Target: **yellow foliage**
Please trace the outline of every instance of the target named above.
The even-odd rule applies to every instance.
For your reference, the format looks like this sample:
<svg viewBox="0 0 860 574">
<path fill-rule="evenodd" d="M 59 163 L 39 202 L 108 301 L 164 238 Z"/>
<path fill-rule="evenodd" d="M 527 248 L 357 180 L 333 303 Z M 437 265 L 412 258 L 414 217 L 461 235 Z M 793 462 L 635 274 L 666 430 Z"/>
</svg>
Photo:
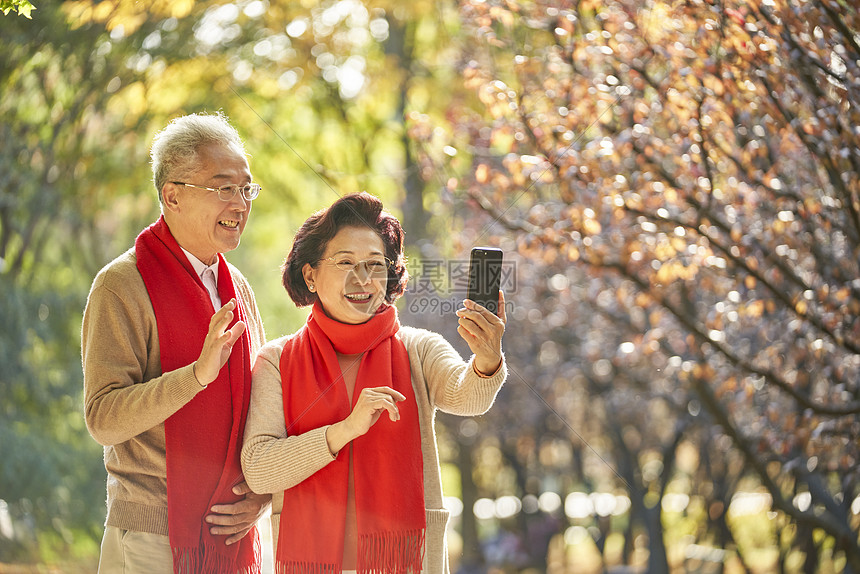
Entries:
<svg viewBox="0 0 860 574">
<path fill-rule="evenodd" d="M 602 228 L 601 224 L 597 220 L 589 218 L 584 220 L 582 228 L 583 232 L 588 235 L 596 235 L 600 233 Z"/>
<path fill-rule="evenodd" d="M 677 252 L 671 244 L 672 243 L 662 242 L 655 248 L 654 254 L 657 260 L 662 261 L 667 261 L 671 259 L 677 255 Z"/>
<path fill-rule="evenodd" d="M 777 234 L 781 234 L 785 232 L 786 226 L 786 224 L 780 220 L 777 220 L 773 222 L 772 227 L 773 231 Z"/>
<path fill-rule="evenodd" d="M 72 27 L 76 28 L 93 22 L 106 24 L 106 28 L 110 31 L 122 25 L 125 34 L 134 33 L 148 18 L 182 18 L 191 13 L 195 3 L 191 0 L 151 0 L 147 2 L 120 0 L 103 0 L 99 2 L 94 2 L 90 0 L 74 0 L 62 3 L 62 8 L 65 12 Z"/>
<path fill-rule="evenodd" d="M 546 184 L 553 183 L 555 180 L 555 172 L 551 169 L 544 169 L 540 173 L 539 182 Z"/>
<path fill-rule="evenodd" d="M 731 240 L 735 243 L 739 243 L 743 236 L 743 230 L 741 226 L 737 225 L 732 227 L 730 234 Z"/>
<path fill-rule="evenodd" d="M 725 327 L 722 315 L 716 315 L 706 322 L 709 328 L 722 331 Z"/>
<path fill-rule="evenodd" d="M 671 187 L 666 187 L 663 192 L 663 196 L 666 202 L 670 204 L 674 204 L 679 201 L 679 197 L 678 190 Z"/>
<path fill-rule="evenodd" d="M 495 20 L 501 23 L 505 27 L 509 29 L 513 27 L 514 23 L 514 16 L 510 11 L 506 10 L 499 6 L 492 6 L 490 9 L 490 16 Z"/>
<path fill-rule="evenodd" d="M 511 178 L 507 177 L 502 173 L 496 173 L 493 178 L 492 185 L 495 189 L 500 190 L 506 190 L 510 189 L 511 185 Z"/>
<path fill-rule="evenodd" d="M 501 154 L 507 154 L 511 151 L 515 141 L 514 135 L 507 130 L 494 130 L 491 137 L 490 146 L 494 152 Z"/>
<path fill-rule="evenodd" d="M 747 304 L 740 309 L 741 313 L 749 317 L 756 318 L 761 317 L 764 311 L 764 304 L 762 300 L 757 300 Z"/>
<path fill-rule="evenodd" d="M 661 265 L 656 274 L 656 280 L 658 283 L 666 285 L 678 278 L 678 274 L 677 273 L 679 265 L 677 262 L 666 262 Z"/>
<path fill-rule="evenodd" d="M 169 13 L 170 17 L 177 18 L 181 18 L 190 14 L 194 6 L 194 0 L 166 0 L 161 3 Z"/>
<path fill-rule="evenodd" d="M 477 182 L 483 184 L 487 183 L 489 176 L 489 167 L 485 164 L 479 164 L 475 171 L 475 178 Z"/>
<path fill-rule="evenodd" d="M 705 380 L 709 380 L 714 377 L 715 373 L 714 368 L 707 364 L 703 364 L 699 363 L 694 366 L 692 372 L 695 377 L 701 379 Z"/>
<path fill-rule="evenodd" d="M 97 22 L 106 22 L 113 12 L 116 10 L 116 2 L 104 1 L 94 5 L 91 12 L 93 20 Z"/>
<path fill-rule="evenodd" d="M 200 83 L 212 85 L 212 78 L 208 75 L 224 69 L 219 65 L 220 61 L 211 56 L 207 58 L 198 58 L 176 62 L 165 68 L 163 72 L 149 79 L 150 93 L 159 95 L 148 102 L 150 112 L 165 114 L 173 114 L 182 109 L 191 97 L 193 91 L 199 88 Z"/>
<path fill-rule="evenodd" d="M 85 1 L 65 2 L 62 7 L 73 29 L 77 28 L 93 20 L 93 10 L 91 2 Z"/>
<path fill-rule="evenodd" d="M 730 391 L 733 392 L 737 390 L 737 377 L 731 376 L 724 382 L 723 387 L 726 391 Z"/>
<path fill-rule="evenodd" d="M 117 97 L 109 102 L 109 108 L 113 111 L 124 116 L 126 125 L 130 127 L 148 110 L 148 104 L 146 96 L 146 88 L 143 82 L 135 82 L 125 87 Z"/>
</svg>

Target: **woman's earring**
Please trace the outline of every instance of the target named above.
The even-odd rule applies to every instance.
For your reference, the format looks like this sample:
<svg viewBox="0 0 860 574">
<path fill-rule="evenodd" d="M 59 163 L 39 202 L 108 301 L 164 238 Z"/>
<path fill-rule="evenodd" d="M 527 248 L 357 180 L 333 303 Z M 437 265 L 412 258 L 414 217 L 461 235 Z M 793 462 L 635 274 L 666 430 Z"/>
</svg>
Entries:
<svg viewBox="0 0 860 574">
<path fill-rule="evenodd" d="M 308 286 L 308 290 L 311 292 L 314 292 L 315 290 L 315 286 L 313 284 L 309 284 Z"/>
</svg>

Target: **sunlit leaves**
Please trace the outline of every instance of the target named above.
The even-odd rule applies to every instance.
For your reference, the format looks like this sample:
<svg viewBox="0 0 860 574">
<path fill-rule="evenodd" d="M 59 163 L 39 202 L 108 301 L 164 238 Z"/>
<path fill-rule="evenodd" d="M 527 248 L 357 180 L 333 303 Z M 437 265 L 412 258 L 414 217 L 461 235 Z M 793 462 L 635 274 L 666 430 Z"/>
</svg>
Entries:
<svg viewBox="0 0 860 574">
<path fill-rule="evenodd" d="M 14 9 L 19 16 L 24 16 L 25 18 L 32 19 L 31 12 L 37 8 L 27 0 L 0 0 L 0 11 L 2 11 L 4 16 L 9 14 Z"/>
<path fill-rule="evenodd" d="M 117 30 L 120 37 L 134 33 L 144 22 L 153 17 L 160 18 L 182 18 L 190 13 L 194 5 L 193 0 L 159 0 L 143 3 L 128 2 L 120 0 L 109 0 L 98 2 L 94 2 L 90 0 L 74 0 L 62 3 L 62 8 L 68 16 L 71 26 L 76 27 L 94 23 L 104 24 L 109 31 Z"/>
</svg>

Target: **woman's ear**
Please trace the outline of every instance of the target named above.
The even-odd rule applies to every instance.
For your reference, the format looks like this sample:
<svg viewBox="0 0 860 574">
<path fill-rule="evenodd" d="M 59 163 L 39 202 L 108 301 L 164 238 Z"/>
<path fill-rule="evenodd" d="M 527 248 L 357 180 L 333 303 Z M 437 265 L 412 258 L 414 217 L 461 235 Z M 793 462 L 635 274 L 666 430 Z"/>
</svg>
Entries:
<svg viewBox="0 0 860 574">
<path fill-rule="evenodd" d="M 302 273 L 307 287 L 309 291 L 314 292 L 316 291 L 316 269 L 308 263 L 305 263 L 302 268 Z"/>
</svg>

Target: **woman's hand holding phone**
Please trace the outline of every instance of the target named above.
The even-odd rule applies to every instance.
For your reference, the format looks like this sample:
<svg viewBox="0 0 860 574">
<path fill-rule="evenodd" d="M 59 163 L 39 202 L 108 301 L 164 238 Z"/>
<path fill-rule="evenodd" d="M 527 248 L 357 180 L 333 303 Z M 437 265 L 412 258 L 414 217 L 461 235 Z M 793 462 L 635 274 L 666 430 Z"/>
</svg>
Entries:
<svg viewBox="0 0 860 574">
<path fill-rule="evenodd" d="M 474 367 L 481 374 L 489 376 L 495 373 L 501 365 L 502 355 L 501 340 L 506 326 L 506 313 L 504 295 L 500 289 L 502 269 L 503 253 L 501 249 L 490 247 L 474 247 L 471 251 L 469 274 L 468 294 L 463 307 L 456 312 L 459 319 L 458 333 L 467 343 L 475 356 Z"/>
<path fill-rule="evenodd" d="M 499 312 L 498 316 L 491 312 L 485 307 L 469 299 L 464 300 L 464 308 L 459 309 L 456 313 L 459 318 L 458 332 L 468 345 L 475 356 L 474 365 L 480 374 L 487 376 L 494 375 L 501 365 L 502 355 L 502 340 L 507 320 L 506 315 L 504 293 L 499 290 L 498 306 Z"/>
</svg>

